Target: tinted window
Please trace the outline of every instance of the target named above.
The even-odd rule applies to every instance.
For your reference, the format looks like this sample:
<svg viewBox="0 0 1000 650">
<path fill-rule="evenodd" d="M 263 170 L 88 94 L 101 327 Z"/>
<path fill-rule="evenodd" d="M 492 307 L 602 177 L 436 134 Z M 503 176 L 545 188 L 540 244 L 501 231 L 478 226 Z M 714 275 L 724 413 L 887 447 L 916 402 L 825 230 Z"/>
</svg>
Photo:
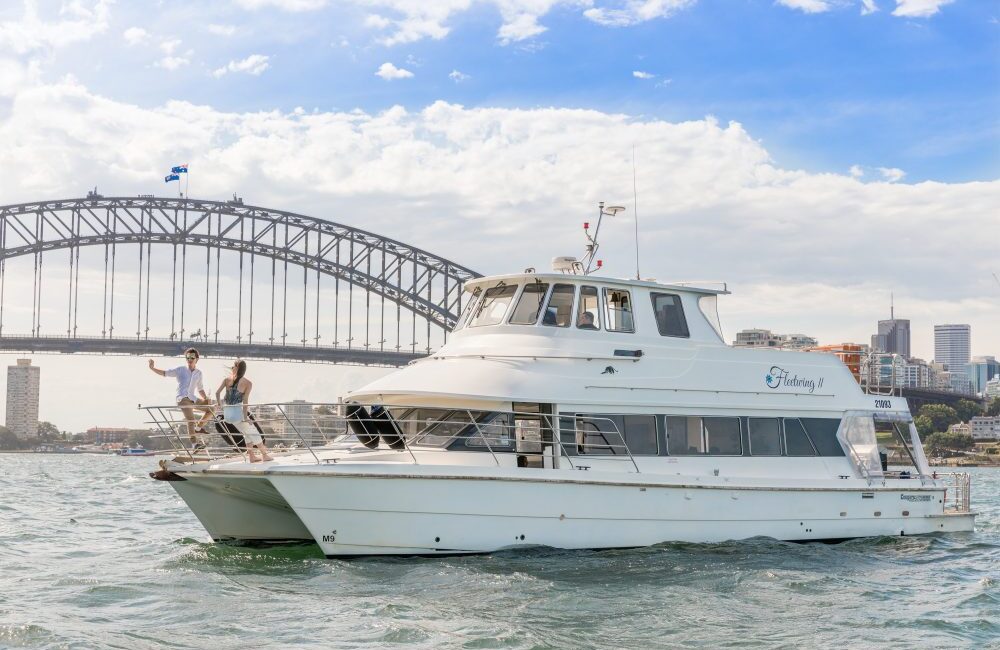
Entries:
<svg viewBox="0 0 1000 650">
<path fill-rule="evenodd" d="M 680 297 L 672 294 L 651 293 L 651 297 L 655 316 L 660 336 L 690 337 Z"/>
<path fill-rule="evenodd" d="M 844 451 L 836 436 L 840 423 L 839 419 L 819 418 L 800 418 L 801 423 L 803 424 L 810 439 L 820 456 L 845 456 Z"/>
<path fill-rule="evenodd" d="M 618 416 L 598 416 L 580 416 L 576 418 L 576 434 L 577 454 L 582 455 L 627 455 L 620 432 L 623 427 L 622 418 Z"/>
<path fill-rule="evenodd" d="M 701 418 L 697 417 L 669 416 L 665 418 L 668 438 L 668 452 L 672 455 L 689 455 L 705 453 L 702 432 Z"/>
<path fill-rule="evenodd" d="M 625 415 L 624 419 L 625 437 L 628 448 L 632 455 L 658 455 L 656 421 L 654 416 L 638 415 Z"/>
<path fill-rule="evenodd" d="M 606 325 L 608 331 L 629 332 L 634 332 L 633 309 L 629 291 L 605 289 Z"/>
<path fill-rule="evenodd" d="M 599 295 L 596 287 L 588 286 L 582 286 L 580 290 L 580 297 L 577 315 L 577 327 L 581 329 L 597 330 L 600 329 L 600 322 Z"/>
<path fill-rule="evenodd" d="M 815 456 L 816 452 L 809 440 L 801 423 L 798 419 L 786 418 L 783 422 L 784 426 L 786 455 L 790 456 Z"/>
<path fill-rule="evenodd" d="M 555 284 L 548 302 L 545 308 L 542 320 L 542 325 L 562 327 L 568 327 L 572 319 L 572 311 L 575 292 L 575 285 L 563 284 Z"/>
<path fill-rule="evenodd" d="M 464 439 L 465 447 L 489 449 L 503 449 L 508 450 L 513 447 L 513 429 L 510 424 L 508 414 L 499 413 L 485 416 L 477 425 L 469 427 L 468 435 Z"/>
<path fill-rule="evenodd" d="M 703 421 L 707 448 L 710 455 L 742 455 L 742 448 L 740 422 L 740 418 L 718 417 L 705 417 Z"/>
<path fill-rule="evenodd" d="M 513 324 L 534 325 L 537 321 L 543 300 L 549 285 L 546 283 L 533 283 L 525 286 L 519 298 L 509 322 Z"/>
<path fill-rule="evenodd" d="M 469 326 L 473 327 L 478 326 L 493 325 L 501 322 L 517 289 L 517 285 L 491 287 L 487 290 L 481 303 L 474 313 Z"/>
<path fill-rule="evenodd" d="M 775 418 L 749 418 L 749 442 L 751 455 L 758 456 L 781 456 L 780 431 L 779 420 Z"/>
</svg>

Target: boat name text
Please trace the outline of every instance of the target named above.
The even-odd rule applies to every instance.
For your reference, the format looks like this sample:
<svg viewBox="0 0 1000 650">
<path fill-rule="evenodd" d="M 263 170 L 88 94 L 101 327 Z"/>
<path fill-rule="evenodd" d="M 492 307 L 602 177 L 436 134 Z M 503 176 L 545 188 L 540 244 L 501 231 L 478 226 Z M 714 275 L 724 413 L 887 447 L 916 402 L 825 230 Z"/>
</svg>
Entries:
<svg viewBox="0 0 1000 650">
<path fill-rule="evenodd" d="M 929 502 L 931 499 L 931 495 L 923 495 L 901 494 L 901 500 L 913 502 Z"/>
<path fill-rule="evenodd" d="M 790 374 L 789 371 L 777 366 L 772 366 L 770 370 L 766 375 L 765 380 L 767 386 L 772 389 L 776 389 L 781 387 L 806 389 L 809 393 L 813 393 L 816 389 L 821 388 L 824 382 L 823 376 L 817 379 L 800 377 L 796 374 Z"/>
</svg>

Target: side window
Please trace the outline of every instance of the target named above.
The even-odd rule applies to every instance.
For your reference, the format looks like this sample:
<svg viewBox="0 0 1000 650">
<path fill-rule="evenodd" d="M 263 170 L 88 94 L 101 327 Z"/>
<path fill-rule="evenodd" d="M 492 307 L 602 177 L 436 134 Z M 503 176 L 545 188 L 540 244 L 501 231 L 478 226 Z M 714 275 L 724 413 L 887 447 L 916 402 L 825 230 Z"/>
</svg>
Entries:
<svg viewBox="0 0 1000 650">
<path fill-rule="evenodd" d="M 706 443 L 709 455 L 742 455 L 741 429 L 740 418 L 736 417 L 705 417 L 703 420 Z"/>
<path fill-rule="evenodd" d="M 817 453 L 809 439 L 801 422 L 796 418 L 785 418 L 783 421 L 784 426 L 786 455 L 791 456 L 815 456 Z"/>
<path fill-rule="evenodd" d="M 509 321 L 511 324 L 534 325 L 537 321 L 541 306 L 549 285 L 546 283 L 539 283 L 535 283 L 526 285 L 519 298 Z"/>
<path fill-rule="evenodd" d="M 611 455 L 626 454 L 621 433 L 624 427 L 621 416 L 593 416 L 579 416 L 575 419 L 577 455 Z"/>
<path fill-rule="evenodd" d="M 634 332 L 633 311 L 630 292 L 626 290 L 616 290 L 604 288 L 606 313 L 606 326 L 608 331 L 623 332 Z"/>
<path fill-rule="evenodd" d="M 481 419 L 477 425 L 468 428 L 469 434 L 464 440 L 465 446 L 469 448 L 498 449 L 508 450 L 514 448 L 513 429 L 510 424 L 509 415 L 504 413 L 499 413 Z"/>
<path fill-rule="evenodd" d="M 628 448 L 632 455 L 650 455 L 654 456 L 658 454 L 656 420 L 655 416 L 647 415 L 624 415 L 625 438 Z"/>
<path fill-rule="evenodd" d="M 779 420 L 775 418 L 751 418 L 749 420 L 749 436 L 750 454 L 756 456 L 781 456 L 781 440 Z"/>
<path fill-rule="evenodd" d="M 799 418 L 814 446 L 820 456 L 845 456 L 843 448 L 836 436 L 840 423 L 840 419 L 820 418 Z"/>
<path fill-rule="evenodd" d="M 672 294 L 651 293 L 653 308 L 660 336 L 683 337 L 689 337 L 689 331 L 684 314 L 680 296 Z"/>
<path fill-rule="evenodd" d="M 581 329 L 596 330 L 600 329 L 600 319 L 599 296 L 597 288 L 592 286 L 582 286 L 580 289 L 580 297 L 577 314 L 577 327 Z"/>
<path fill-rule="evenodd" d="M 517 285 L 498 285 L 487 290 L 482 301 L 474 313 L 469 325 L 471 327 L 493 325 L 501 322 L 517 289 Z"/>
<path fill-rule="evenodd" d="M 466 324 L 476 305 L 482 292 L 481 288 L 476 288 L 469 298 L 465 308 L 462 313 L 455 327 L 455 331 L 459 330 Z"/>
<path fill-rule="evenodd" d="M 666 423 L 668 442 L 668 454 L 673 455 L 696 455 L 705 453 L 704 439 L 702 433 L 702 422 L 700 417 L 668 416 L 665 419 Z"/>
<path fill-rule="evenodd" d="M 542 318 L 542 325 L 561 327 L 568 327 L 572 320 L 572 313 L 575 290 L 575 285 L 569 284 L 555 284 L 551 293 Z"/>
</svg>

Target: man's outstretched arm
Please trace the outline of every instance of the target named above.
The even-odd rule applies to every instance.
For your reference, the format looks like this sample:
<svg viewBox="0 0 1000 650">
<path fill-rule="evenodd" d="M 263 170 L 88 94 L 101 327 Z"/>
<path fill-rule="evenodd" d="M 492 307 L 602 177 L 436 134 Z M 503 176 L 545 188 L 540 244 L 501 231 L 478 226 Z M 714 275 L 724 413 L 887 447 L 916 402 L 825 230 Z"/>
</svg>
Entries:
<svg viewBox="0 0 1000 650">
<path fill-rule="evenodd" d="M 149 368 L 156 374 L 162 376 L 166 376 L 166 372 L 155 367 L 154 360 L 149 358 L 148 364 Z"/>
</svg>

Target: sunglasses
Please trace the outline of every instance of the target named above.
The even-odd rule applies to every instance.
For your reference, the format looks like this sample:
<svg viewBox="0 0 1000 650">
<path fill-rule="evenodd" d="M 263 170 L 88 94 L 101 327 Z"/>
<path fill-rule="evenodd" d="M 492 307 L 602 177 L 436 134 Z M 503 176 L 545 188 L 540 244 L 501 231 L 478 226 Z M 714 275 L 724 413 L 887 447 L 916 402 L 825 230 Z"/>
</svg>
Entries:
<svg viewBox="0 0 1000 650">
<path fill-rule="evenodd" d="M 187 355 L 185 356 L 186 360 L 197 360 L 198 358 L 197 356 L 191 355 Z"/>
</svg>

